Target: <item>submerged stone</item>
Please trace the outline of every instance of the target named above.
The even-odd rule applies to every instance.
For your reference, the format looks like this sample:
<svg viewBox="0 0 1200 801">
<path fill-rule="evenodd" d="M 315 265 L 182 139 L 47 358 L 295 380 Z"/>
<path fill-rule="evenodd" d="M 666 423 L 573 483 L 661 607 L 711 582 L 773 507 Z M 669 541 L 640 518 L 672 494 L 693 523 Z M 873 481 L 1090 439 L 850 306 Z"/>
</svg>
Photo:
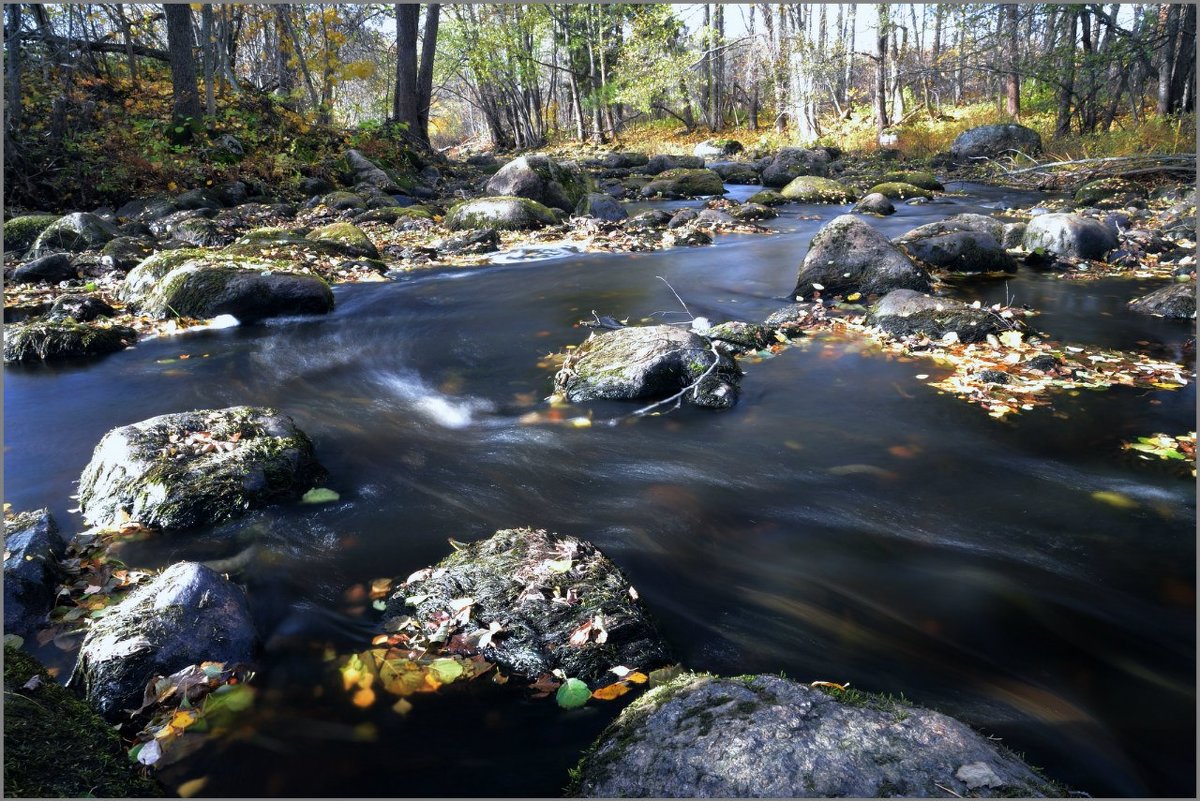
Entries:
<svg viewBox="0 0 1200 801">
<path fill-rule="evenodd" d="M 963 797 L 1041 797 L 1066 795 L 1062 788 L 1042 778 L 1019 758 L 953 718 L 915 706 L 855 692 L 855 703 L 845 703 L 807 685 L 768 675 L 732 678 L 687 674 L 636 699 L 601 735 L 580 764 L 568 795 L 587 797 L 946 797 L 949 793 Z"/>
<path fill-rule="evenodd" d="M 556 668 L 595 687 L 616 680 L 610 669 L 619 666 L 647 670 L 670 663 L 669 651 L 648 612 L 619 568 L 590 542 L 541 530 L 516 529 L 500 531 L 486 540 L 471 543 L 399 586 L 388 600 L 385 617 L 412 615 L 423 621 L 458 614 L 457 599 L 470 598 L 469 619 L 463 630 L 488 629 L 492 622 L 502 627 L 482 651 L 483 656 L 510 673 L 531 680 Z M 599 619 L 605 635 L 593 626 L 585 642 L 572 644 L 571 636 Z"/>
<path fill-rule="evenodd" d="M 187 529 L 221 522 L 241 515 L 250 508 L 297 499 L 326 475 L 306 434 L 295 426 L 291 418 L 268 408 L 241 406 L 224 409 L 187 412 L 162 415 L 109 431 L 101 440 L 80 479 L 80 507 L 90 525 L 112 525 L 131 519 L 161 529 Z"/>
</svg>

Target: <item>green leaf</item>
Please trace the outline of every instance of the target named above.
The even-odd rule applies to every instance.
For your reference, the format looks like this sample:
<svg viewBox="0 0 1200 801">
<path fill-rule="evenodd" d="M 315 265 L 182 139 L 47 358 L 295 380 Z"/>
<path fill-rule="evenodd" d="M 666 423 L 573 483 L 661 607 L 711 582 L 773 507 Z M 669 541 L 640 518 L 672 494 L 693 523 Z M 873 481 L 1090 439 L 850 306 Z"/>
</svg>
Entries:
<svg viewBox="0 0 1200 801">
<path fill-rule="evenodd" d="M 573 563 L 571 558 L 567 558 L 560 560 L 548 560 L 545 564 L 548 570 L 553 573 L 565 573 L 571 570 Z"/>
<path fill-rule="evenodd" d="M 591 692 L 586 683 L 576 678 L 569 678 L 556 692 L 556 701 L 560 707 L 567 709 L 583 707 L 591 697 Z"/>
<path fill-rule="evenodd" d="M 24 644 L 24 640 L 21 636 L 14 634 L 5 634 L 3 640 L 4 646 L 7 647 L 21 648 Z"/>
<path fill-rule="evenodd" d="M 327 488 L 314 488 L 305 493 L 302 497 L 300 502 L 303 504 L 318 504 L 336 501 L 340 499 L 340 495 L 336 492 Z"/>
<path fill-rule="evenodd" d="M 450 658 L 440 658 L 435 660 L 430 664 L 428 669 L 431 674 L 444 684 L 450 683 L 456 680 L 462 676 L 464 672 L 464 668 L 457 660 Z"/>
</svg>

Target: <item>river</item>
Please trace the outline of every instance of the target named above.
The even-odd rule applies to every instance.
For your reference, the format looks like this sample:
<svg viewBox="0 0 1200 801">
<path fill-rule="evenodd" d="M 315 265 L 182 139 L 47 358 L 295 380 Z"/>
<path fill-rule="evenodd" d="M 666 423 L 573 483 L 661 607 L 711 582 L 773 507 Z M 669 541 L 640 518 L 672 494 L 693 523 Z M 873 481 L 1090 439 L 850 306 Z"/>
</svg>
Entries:
<svg viewBox="0 0 1200 801">
<path fill-rule="evenodd" d="M 914 376 L 941 372 L 929 362 L 885 356 L 864 340 L 818 336 L 746 369 L 740 403 L 727 413 L 695 410 L 582 429 L 520 423 L 549 394 L 552 371 L 538 361 L 588 336 L 575 322 L 592 317 L 682 319 L 666 279 L 696 316 L 758 321 L 782 305 L 813 233 L 843 208 L 791 205 L 769 224 L 776 235 L 719 235 L 714 246 L 636 254 L 581 254 L 402 277 L 393 283 L 338 286 L 333 314 L 156 339 L 95 362 L 5 369 L 5 499 L 18 509 L 48 506 L 68 532 L 80 526 L 71 495 L 97 441 L 111 428 L 167 412 L 241 404 L 274 405 L 311 435 L 340 502 L 271 509 L 209 533 L 158 538 L 126 547 L 122 556 L 140 564 L 227 557 L 256 542 L 262 556 L 247 572 L 248 592 L 267 639 L 257 709 L 236 741 L 212 745 L 163 772 L 170 783 L 207 775 L 203 795 L 372 796 L 556 796 L 580 753 L 619 710 L 619 701 L 571 711 L 483 681 L 437 696 L 417 696 L 411 714 L 356 709 L 330 679 L 318 641 L 346 650 L 367 637 L 342 594 L 348 585 L 427 566 L 449 553 L 448 538 L 468 542 L 509 526 L 541 527 L 594 541 L 628 573 L 684 666 L 719 673 L 771 672 L 899 695 L 958 717 L 993 735 L 1059 780 L 1096 796 L 1195 796 L 1195 485 L 1157 464 L 1133 461 L 1119 442 L 1159 431 L 1178 435 L 1194 428 L 1195 390 L 1086 392 L 1000 421 L 928 386 Z M 958 281 L 959 297 L 1022 302 L 1043 312 L 1032 325 L 1072 344 L 1134 349 L 1154 346 L 1160 358 L 1175 358 L 1195 325 L 1129 314 L 1124 303 L 1157 284 L 1140 280 L 1062 281 L 1023 270 L 1007 281 Z M 1036 196 L 973 185 L 950 185 L 965 193 L 867 220 L 891 236 L 955 213 L 1029 204 Z M 588 404 L 598 422 L 631 411 L 624 403 Z M 1121 509 L 1097 501 L 1094 492 L 1120 493 L 1132 502 Z M 729 187 L 741 199 L 757 187 Z"/>
</svg>

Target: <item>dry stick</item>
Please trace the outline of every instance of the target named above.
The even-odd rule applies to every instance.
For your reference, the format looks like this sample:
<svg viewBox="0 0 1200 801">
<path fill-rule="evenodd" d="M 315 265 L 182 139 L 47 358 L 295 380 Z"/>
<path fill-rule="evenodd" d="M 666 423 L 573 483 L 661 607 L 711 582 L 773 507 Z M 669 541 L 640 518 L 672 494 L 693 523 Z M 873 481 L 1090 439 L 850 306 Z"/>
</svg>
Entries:
<svg viewBox="0 0 1200 801">
<path fill-rule="evenodd" d="M 953 790 L 935 782 L 935 786 L 943 790 L 953 796 L 957 798 L 962 798 L 964 797 Z"/>
<path fill-rule="evenodd" d="M 608 424 L 613 425 L 622 420 L 630 417 L 643 416 L 658 407 L 674 401 L 681 401 L 683 396 L 690 390 L 694 389 L 698 392 L 699 384 L 710 375 L 720 362 L 720 356 L 715 343 L 711 341 L 710 346 L 714 359 L 705 372 L 678 392 L 668 397 L 633 412 L 627 415 L 609 420 Z"/>
<path fill-rule="evenodd" d="M 1139 161 L 1170 162 L 1195 162 L 1196 158 L 1194 155 L 1138 155 L 1140 156 L 1092 158 L 1052 162 L 1018 170 L 1006 172 L 1007 176 L 1042 170 L 1053 167 L 1086 164 L 1103 164 L 1119 162 Z"/>
<path fill-rule="evenodd" d="M 661 276 L 657 276 L 655 277 L 664 282 L 679 301 L 690 318 L 694 320 L 695 318 L 690 311 L 682 299 L 666 279 Z"/>
</svg>

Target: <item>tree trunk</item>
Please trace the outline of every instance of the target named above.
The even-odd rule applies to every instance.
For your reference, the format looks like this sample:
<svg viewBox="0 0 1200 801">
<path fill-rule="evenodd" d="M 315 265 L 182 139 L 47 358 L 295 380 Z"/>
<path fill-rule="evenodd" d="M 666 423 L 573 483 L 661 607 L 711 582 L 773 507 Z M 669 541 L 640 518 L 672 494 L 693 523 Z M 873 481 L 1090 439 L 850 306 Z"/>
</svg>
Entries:
<svg viewBox="0 0 1200 801">
<path fill-rule="evenodd" d="M 20 49 L 21 9 L 19 4 L 13 3 L 6 6 L 7 19 L 5 37 L 5 48 L 6 70 L 5 77 L 6 99 L 6 141 L 15 135 L 21 120 Z"/>
<path fill-rule="evenodd" d="M 1062 51 L 1058 93 L 1058 99 L 1055 132 L 1055 136 L 1064 136 L 1070 133 L 1071 103 L 1074 92 L 1075 67 L 1074 60 L 1075 43 L 1078 29 L 1078 13 L 1075 7 L 1065 7 L 1063 13 L 1062 25 L 1064 32 L 1061 47 Z"/>
<path fill-rule="evenodd" d="M 422 44 L 420 68 L 417 77 L 417 114 L 418 120 L 417 135 L 424 144 L 429 144 L 429 121 L 432 96 L 433 68 L 440 17 L 441 4 L 433 3 L 427 5 Z"/>
<path fill-rule="evenodd" d="M 202 56 L 205 92 L 205 101 L 206 113 L 210 116 L 216 115 L 216 108 L 214 88 L 214 70 L 215 50 L 213 30 L 213 11 L 211 3 L 204 3 L 201 8 L 201 20 Z"/>
<path fill-rule="evenodd" d="M 1006 84 L 1006 113 L 1016 121 L 1020 121 L 1020 84 L 1018 52 L 1019 39 L 1018 34 L 1018 6 L 1012 3 L 1004 5 L 1009 26 L 1008 49 L 1008 69 Z"/>
<path fill-rule="evenodd" d="M 887 60 L 887 52 L 889 35 L 888 8 L 887 4 L 881 4 L 877 6 L 878 16 L 878 27 L 876 39 L 876 63 L 875 96 L 877 131 L 881 137 L 889 124 L 887 106 L 886 78 Z"/>
<path fill-rule="evenodd" d="M 399 2 L 395 7 L 396 37 L 396 75 L 393 114 L 394 121 L 405 127 L 410 132 L 415 134 L 419 124 L 418 115 L 417 80 L 418 67 L 417 60 L 417 48 L 419 5 Z"/>
<path fill-rule="evenodd" d="M 1194 106 L 1194 82 L 1196 67 L 1195 57 L 1196 35 L 1196 5 L 1188 3 L 1181 11 L 1180 25 L 1172 71 L 1169 107 L 1169 112 L 1174 114 L 1191 111 Z"/>
<path fill-rule="evenodd" d="M 291 10 L 287 4 L 281 4 L 274 7 L 274 32 L 275 36 L 274 69 L 278 92 L 285 96 L 290 95 L 294 87 L 293 72 L 289 65 L 287 49 L 285 42 L 287 35 L 287 25 L 284 20 L 286 15 L 290 16 Z"/>
<path fill-rule="evenodd" d="M 202 114 L 197 87 L 193 50 L 192 16 L 190 6 L 186 4 L 166 3 L 164 7 L 167 25 L 168 50 L 172 77 L 173 99 L 173 113 L 178 118 L 199 118 Z"/>
<path fill-rule="evenodd" d="M 1163 3 L 1159 9 L 1159 32 L 1164 38 L 1158 54 L 1158 86 L 1156 111 L 1160 116 L 1170 113 L 1171 99 L 1172 71 L 1175 62 L 1174 55 L 1179 25 L 1179 5 Z"/>
</svg>

